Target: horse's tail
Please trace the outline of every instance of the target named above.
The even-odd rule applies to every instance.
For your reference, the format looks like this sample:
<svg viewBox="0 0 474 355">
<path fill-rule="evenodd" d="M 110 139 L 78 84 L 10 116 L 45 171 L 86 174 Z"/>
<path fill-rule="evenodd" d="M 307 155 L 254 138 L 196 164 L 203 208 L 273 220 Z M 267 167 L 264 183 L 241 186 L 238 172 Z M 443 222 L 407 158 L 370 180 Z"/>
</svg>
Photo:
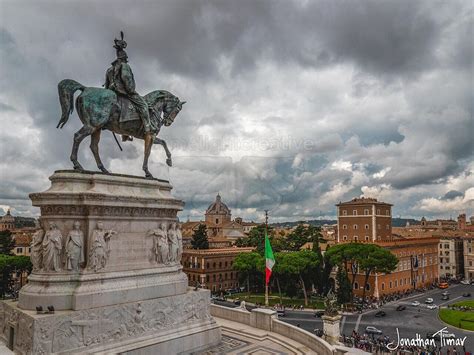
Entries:
<svg viewBox="0 0 474 355">
<path fill-rule="evenodd" d="M 56 128 L 62 128 L 67 123 L 69 116 L 72 112 L 74 108 L 74 93 L 78 90 L 84 91 L 85 87 L 81 84 L 71 79 L 63 79 L 58 85 L 58 91 L 59 97 L 62 113 L 60 120 Z"/>
</svg>

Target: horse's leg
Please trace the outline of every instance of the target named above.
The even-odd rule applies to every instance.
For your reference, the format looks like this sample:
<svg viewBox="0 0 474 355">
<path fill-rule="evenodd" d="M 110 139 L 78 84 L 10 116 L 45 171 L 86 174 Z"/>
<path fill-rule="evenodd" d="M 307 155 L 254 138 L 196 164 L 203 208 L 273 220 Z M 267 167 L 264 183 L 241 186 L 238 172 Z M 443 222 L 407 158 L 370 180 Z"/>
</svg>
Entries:
<svg viewBox="0 0 474 355">
<path fill-rule="evenodd" d="M 165 151 L 167 156 L 167 160 L 166 161 L 167 165 L 171 167 L 172 165 L 171 153 L 170 152 L 165 141 L 164 140 L 159 138 L 155 138 L 154 143 L 154 144 L 158 144 L 162 145 Z"/>
<path fill-rule="evenodd" d="M 148 161 L 154 139 L 154 135 L 151 133 L 146 133 L 144 139 L 144 144 L 145 142 L 144 149 L 144 154 L 143 169 L 147 178 L 153 178 L 152 174 L 149 172 L 148 167 Z"/>
<path fill-rule="evenodd" d="M 103 173 L 108 174 L 109 174 L 109 172 L 104 166 L 101 160 L 99 153 L 99 146 L 98 146 L 100 139 L 101 132 L 101 128 L 98 128 L 92 133 L 91 138 L 90 148 L 93 154 L 96 161 L 98 167 Z"/>
<path fill-rule="evenodd" d="M 70 158 L 73 163 L 75 171 L 76 170 L 82 171 L 84 170 L 82 166 L 80 164 L 77 159 L 77 155 L 80 143 L 81 143 L 84 138 L 91 134 L 94 130 L 94 128 L 85 125 L 78 131 L 74 134 L 73 145 L 73 146 Z"/>
</svg>

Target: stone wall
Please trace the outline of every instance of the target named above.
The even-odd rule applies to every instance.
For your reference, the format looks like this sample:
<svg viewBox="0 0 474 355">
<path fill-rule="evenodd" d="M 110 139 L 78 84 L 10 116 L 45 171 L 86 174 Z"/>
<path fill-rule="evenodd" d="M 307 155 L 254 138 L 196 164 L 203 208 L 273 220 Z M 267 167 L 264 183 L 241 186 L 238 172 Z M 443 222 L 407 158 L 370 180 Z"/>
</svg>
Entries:
<svg viewBox="0 0 474 355">
<path fill-rule="evenodd" d="M 240 323 L 242 323 L 257 328 L 277 333 L 302 344 L 319 354 L 324 355 L 341 354 L 345 354 L 346 350 L 331 345 L 324 340 L 300 328 L 278 320 L 276 312 L 268 309 L 254 309 L 250 312 L 239 308 L 232 308 L 211 304 L 211 316 Z"/>
</svg>

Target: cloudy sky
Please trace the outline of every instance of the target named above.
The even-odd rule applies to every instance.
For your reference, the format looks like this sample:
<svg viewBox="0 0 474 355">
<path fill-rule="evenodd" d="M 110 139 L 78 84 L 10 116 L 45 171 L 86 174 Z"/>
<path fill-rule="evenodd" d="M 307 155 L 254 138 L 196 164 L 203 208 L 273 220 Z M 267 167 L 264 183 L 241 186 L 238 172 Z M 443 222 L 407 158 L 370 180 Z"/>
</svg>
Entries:
<svg viewBox="0 0 474 355">
<path fill-rule="evenodd" d="M 219 191 L 235 216 L 261 221 L 263 209 L 270 209 L 271 221 L 310 219 L 335 215 L 334 204 L 358 196 L 376 197 L 394 205 L 394 215 L 406 217 L 454 217 L 460 212 L 474 213 L 473 32 L 473 6 L 471 1 L 381 1 L 231 0 L 209 1 L 194 0 L 138 1 L 0 1 L 0 6 L 0 209 L 11 207 L 15 215 L 38 215 L 38 210 L 32 207 L 27 194 L 47 189 L 52 171 L 72 167 L 69 158 L 73 135 L 81 126 L 75 113 L 62 131 L 55 128 L 60 116 L 56 84 L 63 78 L 72 78 L 87 86 L 102 86 L 106 69 L 114 58 L 113 40 L 123 29 L 128 43 L 127 50 L 139 93 L 144 94 L 156 89 L 167 89 L 187 102 L 174 124 L 160 132 L 172 150 L 174 167 L 163 165 L 165 157 L 160 145 L 153 150 L 150 167 L 155 176 L 171 180 L 176 196 L 187 202 L 181 218 L 198 219 Z M 142 141 L 127 142 L 120 153 L 110 133 L 104 131 L 100 146 L 103 161 L 113 172 L 141 175 Z M 87 169 L 96 169 L 86 140 L 81 147 L 80 160 Z"/>
</svg>

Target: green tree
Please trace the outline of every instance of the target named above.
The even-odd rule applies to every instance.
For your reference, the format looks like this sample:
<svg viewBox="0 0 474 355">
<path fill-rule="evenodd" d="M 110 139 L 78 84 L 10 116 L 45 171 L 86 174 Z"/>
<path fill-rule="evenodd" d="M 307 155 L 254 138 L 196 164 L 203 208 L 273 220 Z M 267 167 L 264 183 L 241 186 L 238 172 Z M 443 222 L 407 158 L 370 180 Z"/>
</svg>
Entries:
<svg viewBox="0 0 474 355">
<path fill-rule="evenodd" d="M 193 249 L 209 249 L 209 243 L 207 233 L 207 229 L 205 224 L 199 224 L 198 229 L 194 231 L 191 243 Z"/>
<path fill-rule="evenodd" d="M 308 304 L 307 290 L 310 283 L 311 276 L 319 265 L 319 261 L 316 254 L 308 250 L 303 250 L 295 252 L 281 253 L 280 260 L 280 272 L 288 277 L 298 279 L 304 297 L 306 307 Z"/>
<path fill-rule="evenodd" d="M 259 254 L 263 256 L 265 248 L 264 246 L 265 236 L 265 224 L 261 224 L 251 229 L 248 237 L 243 238 L 239 238 L 235 243 L 236 246 L 254 247 Z M 279 251 L 278 244 L 274 242 L 274 232 L 273 228 L 269 226 L 268 229 L 268 235 L 274 252 Z"/>
<path fill-rule="evenodd" d="M 12 293 L 14 284 L 12 276 L 15 273 L 20 276 L 25 272 L 31 272 L 32 264 L 31 266 L 30 258 L 26 256 L 20 256 L 0 254 L 0 272 L 1 276 L 0 285 L 0 297 L 4 298 L 6 294 Z"/>
<path fill-rule="evenodd" d="M 339 267 L 336 276 L 338 286 L 336 292 L 338 303 L 342 305 L 342 304 L 347 303 L 351 301 L 352 289 L 351 284 L 346 271 L 343 268 Z"/>
<path fill-rule="evenodd" d="M 4 231 L 0 231 L 0 254 L 8 255 L 12 255 L 12 250 L 14 249 L 15 243 L 14 238 L 13 240 L 12 233 L 8 230 Z"/>
<path fill-rule="evenodd" d="M 325 256 L 328 257 L 332 265 L 344 268 L 348 274 L 349 270 L 351 274 L 351 292 L 352 296 L 357 273 L 359 260 L 362 253 L 361 249 L 370 244 L 354 243 L 345 243 L 333 246 L 326 252 Z"/>
<path fill-rule="evenodd" d="M 360 253 L 358 258 L 360 270 L 363 270 L 365 276 L 364 279 L 364 286 L 362 298 L 364 301 L 368 279 L 371 273 L 390 273 L 396 269 L 398 262 L 397 257 L 388 250 L 377 245 L 373 244 L 362 244 L 364 248 L 360 248 Z"/>
<path fill-rule="evenodd" d="M 250 294 L 251 289 L 250 285 L 252 280 L 252 285 L 254 285 L 256 281 L 258 275 L 261 271 L 262 263 L 264 264 L 263 257 L 259 253 L 255 252 L 248 253 L 242 253 L 238 254 L 234 261 L 233 266 L 234 270 L 238 271 L 240 280 L 242 282 L 247 282 L 247 290 Z"/>
</svg>

